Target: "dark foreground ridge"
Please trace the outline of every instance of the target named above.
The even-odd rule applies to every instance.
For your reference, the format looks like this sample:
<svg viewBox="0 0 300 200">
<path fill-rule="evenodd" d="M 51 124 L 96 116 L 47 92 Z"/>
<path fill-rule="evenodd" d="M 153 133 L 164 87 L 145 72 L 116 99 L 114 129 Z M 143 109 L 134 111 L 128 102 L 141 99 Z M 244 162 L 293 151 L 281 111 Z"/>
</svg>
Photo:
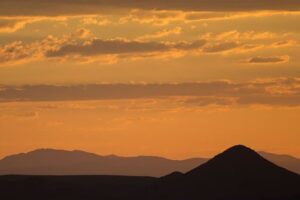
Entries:
<svg viewBox="0 0 300 200">
<path fill-rule="evenodd" d="M 62 199 L 79 200 L 99 199 L 110 200 L 171 200 L 218 200 L 300 200 L 300 176 L 287 170 L 277 166 L 262 157 L 254 151 L 242 145 L 238 145 L 231 148 L 218 155 L 204 164 L 186 173 L 175 172 L 161 178 L 141 177 L 111 176 L 4 176 L 0 177 L 0 196 L 4 199 L 17 199 L 48 200 L 52 199 L 58 200 Z"/>
</svg>

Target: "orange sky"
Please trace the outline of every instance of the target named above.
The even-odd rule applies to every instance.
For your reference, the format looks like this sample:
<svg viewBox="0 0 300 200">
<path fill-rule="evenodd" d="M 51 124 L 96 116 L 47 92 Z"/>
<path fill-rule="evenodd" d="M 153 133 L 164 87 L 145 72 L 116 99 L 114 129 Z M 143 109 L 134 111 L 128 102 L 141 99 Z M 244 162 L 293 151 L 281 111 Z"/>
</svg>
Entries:
<svg viewBox="0 0 300 200">
<path fill-rule="evenodd" d="M 248 145 L 258 150 L 289 154 L 300 157 L 300 128 L 298 124 L 300 111 L 300 33 L 300 3 L 290 0 L 283 1 L 251 0 L 227 0 L 225 4 L 215 0 L 200 1 L 188 0 L 183 2 L 178 0 L 167 3 L 161 0 L 147 0 L 137 5 L 133 0 L 115 0 L 109 1 L 55 0 L 46 3 L 36 0 L 2 0 L 0 4 L 0 157 L 10 154 L 41 148 L 80 149 L 100 154 L 137 155 L 156 155 L 179 159 L 188 157 L 211 156 L 232 145 L 240 143 Z"/>
</svg>

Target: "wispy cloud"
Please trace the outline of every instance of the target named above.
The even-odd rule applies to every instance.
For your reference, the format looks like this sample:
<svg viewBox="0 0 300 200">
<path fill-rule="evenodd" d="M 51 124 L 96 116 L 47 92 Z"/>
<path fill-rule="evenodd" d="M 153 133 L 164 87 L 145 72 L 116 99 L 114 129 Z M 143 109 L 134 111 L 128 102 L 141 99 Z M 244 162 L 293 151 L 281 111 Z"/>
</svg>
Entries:
<svg viewBox="0 0 300 200">
<path fill-rule="evenodd" d="M 172 35 L 178 35 L 182 33 L 182 27 L 176 27 L 172 29 L 167 29 L 138 37 L 134 39 L 117 38 L 107 39 L 97 38 L 89 29 L 81 28 L 72 33 L 66 34 L 60 37 L 49 36 L 43 39 L 28 43 L 17 41 L 4 45 L 0 49 L 0 65 L 16 65 L 34 61 L 59 59 L 61 61 L 71 60 L 78 63 L 94 62 L 111 64 L 117 62 L 121 59 L 129 59 L 134 60 L 148 58 L 178 58 L 186 55 L 221 54 L 239 54 L 264 48 L 284 48 L 297 45 L 297 42 L 293 40 L 279 40 L 279 35 L 268 32 L 257 33 L 255 32 L 241 32 L 233 31 L 216 34 L 206 33 L 198 39 L 187 41 L 167 41 L 160 39 Z M 289 61 L 289 56 L 280 56 L 260 57 L 256 56 L 246 61 L 249 63 L 283 63 Z M 260 40 L 259 44 L 256 40 Z"/>
<path fill-rule="evenodd" d="M 119 54 L 133 54 L 133 53 L 137 54 L 141 53 L 162 52 L 174 50 L 185 50 L 196 49 L 202 47 L 206 42 L 202 40 L 190 42 L 167 43 L 159 42 L 152 42 L 132 41 L 121 39 L 104 40 L 100 39 L 94 39 L 89 42 L 85 44 L 68 44 L 63 46 L 56 50 L 48 51 L 46 54 L 47 57 L 57 57 L 75 54 L 79 55 L 88 56 L 96 55 Z"/>
<path fill-rule="evenodd" d="M 173 35 L 180 35 L 182 32 L 182 28 L 180 27 L 176 27 L 172 29 L 166 29 L 150 34 L 145 35 L 137 38 L 137 40 L 152 40 L 161 38 Z"/>
<path fill-rule="evenodd" d="M 289 62 L 289 56 L 271 56 L 267 57 L 259 56 L 255 56 L 257 57 L 253 57 L 248 60 L 248 63 L 255 64 L 277 64 Z"/>
<path fill-rule="evenodd" d="M 2 0 L 0 10 L 1 15 L 37 16 L 62 15 L 98 14 L 105 11 L 108 12 L 113 9 L 115 10 L 126 9 L 136 9 L 153 10 L 157 9 L 162 10 L 178 10 L 201 11 L 246 11 L 269 10 L 283 10 L 296 11 L 300 10 L 300 1 L 290 0 L 281 1 L 283 0 L 242 0 L 244 1 L 236 0 L 229 0 L 225 1 L 221 0 L 204 0 L 200 1 L 196 0 L 188 0 L 184 1 L 178 0 L 169 1 L 157 0 L 146 0 L 142 1 L 130 0 L 100 0 L 96 1 L 92 0 L 75 0 L 71 1 L 67 0 L 54 0 L 45 2 L 38 0 L 29 0 L 25 1 L 21 0 Z"/>
<path fill-rule="evenodd" d="M 181 97 L 187 105 L 195 105 L 202 106 L 211 104 L 226 105 L 232 105 L 236 104 L 245 105 L 252 105 L 254 104 L 276 106 L 300 106 L 300 78 L 282 78 L 280 79 L 268 79 L 261 81 L 255 81 L 238 83 L 227 81 L 201 82 L 189 83 L 181 83 L 173 84 L 169 83 L 155 84 L 104 84 L 82 85 L 65 86 L 45 85 L 11 86 L 2 86 L 0 92 L 0 101 L 4 102 L 19 101 L 53 101 L 86 100 L 104 100 L 109 99 L 113 100 L 128 99 L 166 98 Z"/>
<path fill-rule="evenodd" d="M 43 18 L 39 17 L 0 17 L 0 33 L 11 33 L 23 28 L 28 24 L 36 22 L 43 20 Z"/>
</svg>

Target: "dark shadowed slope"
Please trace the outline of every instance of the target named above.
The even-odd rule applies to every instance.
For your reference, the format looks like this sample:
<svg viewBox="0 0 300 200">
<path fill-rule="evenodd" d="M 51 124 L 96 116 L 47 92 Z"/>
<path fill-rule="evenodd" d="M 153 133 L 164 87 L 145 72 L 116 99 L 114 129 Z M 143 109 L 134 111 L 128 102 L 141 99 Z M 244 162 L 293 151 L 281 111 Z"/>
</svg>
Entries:
<svg viewBox="0 0 300 200">
<path fill-rule="evenodd" d="M 300 174 L 300 159 L 289 155 L 282 155 L 265 152 L 259 152 L 259 154 L 268 160 L 272 161 L 272 162 L 289 170 L 297 173 Z"/>
<path fill-rule="evenodd" d="M 187 195 L 189 200 L 194 199 L 226 199 L 230 200 L 241 199 L 245 200 L 256 199 L 288 199 L 300 195 L 300 176 L 294 173 L 280 167 L 270 162 L 262 157 L 254 151 L 242 145 L 238 145 L 233 147 L 218 155 L 206 163 L 196 168 L 185 174 L 176 174 L 165 177 L 162 178 L 161 184 L 158 184 L 157 195 L 163 199 L 186 199 Z"/>
<path fill-rule="evenodd" d="M 150 176 L 159 177 L 170 173 L 176 171 L 186 172 L 207 161 L 207 159 L 196 158 L 179 161 L 177 160 L 171 160 L 159 157 L 144 156 L 134 157 L 105 156 L 101 156 L 94 154 L 81 151 L 70 151 L 47 149 L 40 149 L 28 153 L 9 156 L 0 161 L 0 175 L 11 174 L 34 175 L 116 175 L 139 176 Z"/>
</svg>

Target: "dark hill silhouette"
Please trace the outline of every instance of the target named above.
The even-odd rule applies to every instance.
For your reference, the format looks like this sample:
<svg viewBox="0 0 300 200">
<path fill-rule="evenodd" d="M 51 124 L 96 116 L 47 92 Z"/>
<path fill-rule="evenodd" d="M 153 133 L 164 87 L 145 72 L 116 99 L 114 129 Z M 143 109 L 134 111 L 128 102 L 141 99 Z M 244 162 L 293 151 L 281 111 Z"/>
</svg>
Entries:
<svg viewBox="0 0 300 200">
<path fill-rule="evenodd" d="M 286 199 L 293 198 L 300 194 L 300 176 L 276 165 L 270 162 L 251 149 L 241 145 L 233 147 L 218 155 L 204 164 L 194 169 L 182 176 L 176 174 L 163 177 L 161 183 L 157 185 L 157 197 L 164 197 L 160 199 L 185 199 L 188 195 L 188 199 L 228 199 L 232 200 L 239 199 L 247 200 L 254 199 Z"/>
<path fill-rule="evenodd" d="M 39 149 L 27 153 L 23 153 L 5 157 L 4 159 L 0 160 L 0 175 L 11 174 L 34 175 L 112 175 L 135 176 L 148 176 L 159 177 L 176 171 L 185 173 L 209 160 L 205 158 L 195 158 L 183 160 L 172 160 L 160 157 L 149 156 L 125 157 L 110 155 L 112 156 L 102 156 L 95 154 L 77 150 L 71 151 L 48 149 Z M 259 152 L 259 154 L 278 165 L 300 174 L 300 160 L 291 156 L 285 155 L 280 155 L 263 152 Z"/>
<path fill-rule="evenodd" d="M 254 151 L 244 146 L 239 145 L 233 147 L 218 155 L 204 164 L 186 173 L 175 172 L 161 178 L 139 177 L 101 176 L 0 176 L 0 194 L 3 199 L 14 199 L 51 200 L 49 199 L 61 200 L 65 199 L 78 200 L 102 199 L 109 200 L 138 200 L 142 199 L 147 200 L 209 200 L 300 200 L 300 176 L 276 165 L 267 160 Z"/>
<path fill-rule="evenodd" d="M 149 156 L 127 157 L 113 156 L 115 155 L 107 156 L 102 156 L 82 151 L 71 151 L 48 149 L 40 149 L 30 152 L 9 156 L 1 160 L 0 161 L 0 175 L 12 174 L 29 175 L 112 175 L 135 176 L 148 176 L 159 177 L 175 171 L 186 172 L 207 161 L 205 158 L 195 158 L 183 160 L 172 160 L 159 157 Z"/>
</svg>

